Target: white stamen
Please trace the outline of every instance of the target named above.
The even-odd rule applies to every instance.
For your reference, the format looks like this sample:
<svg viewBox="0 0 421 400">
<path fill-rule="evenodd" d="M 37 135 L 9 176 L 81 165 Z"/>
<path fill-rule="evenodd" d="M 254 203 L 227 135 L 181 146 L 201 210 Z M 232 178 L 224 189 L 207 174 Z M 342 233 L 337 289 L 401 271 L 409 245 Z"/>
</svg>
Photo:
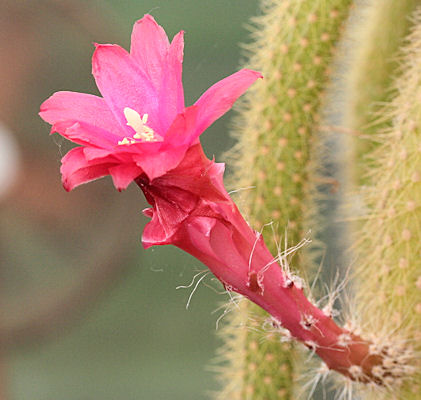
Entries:
<svg viewBox="0 0 421 400">
<path fill-rule="evenodd" d="M 134 129 L 135 133 L 132 138 L 127 136 L 117 143 L 120 145 L 124 145 L 137 143 L 137 139 L 148 141 L 156 141 L 155 133 L 152 128 L 146 125 L 148 118 L 148 114 L 145 114 L 141 117 L 139 113 L 129 107 L 125 107 L 123 111 L 127 121 L 127 125 Z"/>
<path fill-rule="evenodd" d="M 125 107 L 123 111 L 124 111 L 124 114 L 127 121 L 127 125 L 131 127 L 138 133 L 138 132 L 142 132 L 144 128 L 144 125 L 147 121 L 148 116 L 146 114 L 141 118 L 138 112 L 128 107 Z"/>
</svg>

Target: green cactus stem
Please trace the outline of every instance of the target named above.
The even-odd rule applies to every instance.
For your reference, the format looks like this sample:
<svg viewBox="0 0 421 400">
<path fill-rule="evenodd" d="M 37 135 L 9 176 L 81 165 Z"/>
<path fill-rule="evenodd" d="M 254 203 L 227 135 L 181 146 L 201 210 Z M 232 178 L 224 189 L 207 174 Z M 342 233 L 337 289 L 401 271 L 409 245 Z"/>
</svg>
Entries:
<svg viewBox="0 0 421 400">
<path fill-rule="evenodd" d="M 360 237 L 356 247 L 359 252 L 356 292 L 360 318 L 373 333 L 373 352 L 381 353 L 386 349 L 397 356 L 393 359 L 386 358 L 376 372 L 383 384 L 382 399 L 397 399 L 414 400 L 420 398 L 421 388 L 421 364 L 419 356 L 421 349 L 421 249 L 420 244 L 421 222 L 421 35 L 421 7 L 413 17 L 414 27 L 402 52 L 400 71 L 394 85 L 396 95 L 392 102 L 382 110 L 383 118 L 390 122 L 390 126 L 374 136 L 378 146 L 370 155 L 369 161 L 372 166 L 367 179 L 372 185 L 361 190 L 369 209 L 360 232 Z M 370 399 L 379 398 L 378 390 L 366 395 Z"/>
<path fill-rule="evenodd" d="M 370 139 L 370 135 L 381 128 L 379 118 L 383 105 L 394 97 L 392 84 L 399 65 L 399 50 L 412 25 L 410 17 L 417 6 L 421 4 L 420 0 L 384 0 L 380 1 L 371 1 L 368 5 L 364 5 L 365 10 L 362 21 L 353 33 L 352 39 L 357 44 L 355 54 L 352 61 L 353 68 L 349 71 L 347 93 L 348 101 L 345 119 L 345 126 L 361 134 L 355 145 L 355 163 L 351 162 L 350 169 L 355 171 L 355 179 L 364 183 L 365 155 L 376 146 L 376 141 Z M 382 120 L 381 125 L 385 126 L 390 121 Z"/>
<path fill-rule="evenodd" d="M 232 180 L 231 189 L 253 188 L 239 194 L 237 201 L 253 227 L 261 230 L 268 222 L 275 222 L 272 228 L 264 229 L 263 233 L 267 243 L 272 243 L 271 251 L 275 253 L 279 250 L 275 243 L 287 233 L 289 244 L 297 244 L 312 226 L 304 221 L 310 207 L 308 198 L 310 169 L 309 163 L 313 134 L 317 129 L 324 92 L 331 72 L 331 64 L 337 41 L 352 4 L 351 0 L 267 0 L 262 2 L 263 15 L 255 19 L 253 31 L 253 43 L 246 48 L 251 54 L 248 65 L 264 74 L 264 81 L 255 86 L 247 96 L 237 119 L 235 133 L 239 142 L 230 154 L 236 172 Z M 235 316 L 228 335 L 231 344 L 237 342 L 235 352 L 228 351 L 226 357 L 229 365 L 220 376 L 227 376 L 225 388 L 219 395 L 219 399 L 295 399 L 294 389 L 296 353 L 290 343 L 281 343 L 278 335 L 270 333 L 262 327 L 268 315 L 248 302 L 232 312 L 241 314 Z M 296 256 L 292 266 L 304 272 L 303 263 Z M 238 328 L 237 324 L 248 328 Z"/>
</svg>

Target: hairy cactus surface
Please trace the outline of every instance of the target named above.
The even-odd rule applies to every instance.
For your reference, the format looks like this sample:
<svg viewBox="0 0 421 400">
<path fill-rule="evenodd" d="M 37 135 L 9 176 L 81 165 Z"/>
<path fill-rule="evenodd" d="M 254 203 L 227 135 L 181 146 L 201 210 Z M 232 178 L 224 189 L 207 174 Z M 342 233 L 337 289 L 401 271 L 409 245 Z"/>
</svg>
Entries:
<svg viewBox="0 0 421 400">
<path fill-rule="evenodd" d="M 267 0 L 262 3 L 263 16 L 256 18 L 253 30 L 253 42 L 247 48 L 251 54 L 248 65 L 261 71 L 264 76 L 263 82 L 250 91 L 236 120 L 238 144 L 230 154 L 233 161 L 235 173 L 231 184 L 232 190 L 245 188 L 246 192 L 240 191 L 238 201 L 253 227 L 262 229 L 267 242 L 273 244 L 270 250 L 275 254 L 279 252 L 278 241 L 284 241 L 286 234 L 288 245 L 297 245 L 312 227 L 304 218 L 309 214 L 309 180 L 311 176 L 310 155 L 320 117 L 320 110 L 331 69 L 332 57 L 345 20 L 352 4 L 352 0 L 305 0 L 295 1 Z M 223 334 L 227 339 L 223 351 L 229 364 L 220 375 L 226 382 L 225 389 L 219 394 L 219 398 L 250 399 L 295 399 L 294 389 L 296 353 L 290 343 L 280 341 L 279 331 L 272 334 L 267 322 L 267 314 L 245 301 L 232 311 L 233 316 L 231 326 L 223 330 Z M 309 263 L 300 262 L 298 255 L 293 261 L 293 267 L 303 272 Z M 264 227 L 272 221 L 272 227 Z"/>
<path fill-rule="evenodd" d="M 356 287 L 358 314 L 368 331 L 373 331 L 373 352 L 383 353 L 387 350 L 389 354 L 377 370 L 382 398 L 414 400 L 420 398 L 421 366 L 419 360 L 421 348 L 421 250 L 420 243 L 421 221 L 421 66 L 421 7 L 413 17 L 414 27 L 402 52 L 399 76 L 394 83 L 396 97 L 382 109 L 383 120 L 390 121 L 390 126 L 376 134 L 374 138 L 378 145 L 369 156 L 371 167 L 368 177 L 369 186 L 360 189 L 369 210 L 365 218 L 356 247 L 359 254 Z M 375 391 L 366 398 L 379 398 L 379 391 Z"/>
<path fill-rule="evenodd" d="M 421 4 L 421 0 L 382 0 L 360 5 L 364 8 L 363 14 L 352 35 L 352 39 L 355 43 L 355 54 L 350 62 L 352 66 L 348 79 L 347 96 L 349 100 L 346 110 L 345 126 L 359 133 L 359 137 L 355 143 L 355 152 L 349 168 L 355 171 L 354 179 L 364 183 L 365 171 L 365 155 L 376 146 L 376 141 L 369 137 L 380 128 L 379 115 L 384 104 L 394 98 L 392 82 L 399 65 L 399 51 L 412 25 L 411 15 L 417 6 Z M 390 121 L 386 119 L 381 122 L 383 126 L 389 125 Z"/>
<path fill-rule="evenodd" d="M 386 0 L 382 2 L 371 2 L 363 19 L 363 28 L 356 36 L 357 53 L 351 62 L 353 66 L 347 89 L 349 101 L 346 116 L 346 126 L 359 133 L 354 141 L 354 154 L 348 165 L 360 187 L 351 198 L 360 200 L 364 210 L 351 208 L 360 214 L 365 212 L 362 225 L 359 220 L 353 227 L 355 238 L 353 247 L 358 257 L 354 276 L 357 307 L 352 318 L 357 320 L 365 333 L 372 332 L 373 352 L 388 353 L 383 366 L 376 369 L 379 381 L 370 391 L 366 386 L 361 388 L 361 399 L 417 399 L 419 395 L 420 375 L 416 372 L 420 367 L 414 363 L 419 349 L 419 335 L 414 327 L 420 326 L 419 310 L 417 315 L 417 304 L 421 303 L 417 280 L 420 275 L 419 248 L 420 221 L 418 175 L 420 170 L 419 123 L 417 100 L 420 94 L 420 73 L 416 66 L 420 61 L 420 13 L 413 13 L 421 4 L 420 0 L 404 0 L 400 2 Z"/>
</svg>

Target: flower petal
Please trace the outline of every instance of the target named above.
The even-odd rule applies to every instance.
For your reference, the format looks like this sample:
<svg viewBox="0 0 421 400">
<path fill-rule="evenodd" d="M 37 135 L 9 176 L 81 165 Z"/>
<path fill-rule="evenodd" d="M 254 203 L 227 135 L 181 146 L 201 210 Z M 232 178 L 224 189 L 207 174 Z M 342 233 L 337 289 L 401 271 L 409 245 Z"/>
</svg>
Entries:
<svg viewBox="0 0 421 400">
<path fill-rule="evenodd" d="M 186 146 L 186 149 L 196 138 L 196 125 L 198 110 L 198 106 L 191 106 L 184 109 L 184 111 L 178 114 L 173 121 L 167 132 L 165 136 L 164 146 L 170 145 L 173 146 Z"/>
<path fill-rule="evenodd" d="M 57 132 L 66 138 L 78 144 L 98 147 L 103 148 L 111 148 L 117 145 L 118 142 L 121 138 L 101 128 L 81 122 L 69 120 L 65 121 L 60 121 L 54 124 L 51 129 L 51 133 Z"/>
<path fill-rule="evenodd" d="M 247 69 L 243 69 L 218 82 L 211 87 L 199 98 L 195 104 L 199 108 L 196 135 L 198 136 L 217 119 L 219 118 L 229 110 L 237 99 L 240 96 L 246 91 L 248 87 L 258 79 L 263 76 L 258 72 Z"/>
<path fill-rule="evenodd" d="M 124 136 L 124 131 L 116 119 L 103 98 L 94 95 L 82 93 L 65 91 L 55 93 L 41 105 L 39 115 L 47 122 L 53 125 L 61 121 L 73 121 L 82 122 L 109 132 L 119 137 Z"/>
<path fill-rule="evenodd" d="M 84 153 L 83 151 L 86 160 L 88 161 L 92 161 L 96 159 L 104 159 L 107 157 L 111 156 L 115 156 L 114 151 L 113 149 L 105 149 L 94 147 L 86 146 L 88 147 L 84 147 Z M 118 159 L 117 156 L 116 159 Z"/>
<path fill-rule="evenodd" d="M 144 72 L 150 79 L 157 90 L 160 87 L 162 82 L 163 70 L 166 61 L 168 50 L 170 45 L 166 34 L 163 28 L 157 24 L 155 20 L 152 16 L 147 14 L 141 19 L 136 22 L 133 28 L 131 39 L 131 43 L 130 54 Z"/>
<path fill-rule="evenodd" d="M 184 92 L 182 82 L 182 69 L 184 40 L 184 32 L 180 31 L 173 39 L 163 68 L 162 82 L 159 88 L 159 98 L 161 115 L 164 119 L 163 124 L 163 129 L 167 130 L 177 115 L 183 111 L 184 107 Z"/>
<path fill-rule="evenodd" d="M 133 28 L 130 54 L 140 68 L 149 78 L 158 93 L 160 114 L 162 133 L 167 130 L 178 113 L 182 112 L 184 105 L 184 94 L 182 84 L 182 67 L 184 40 L 183 38 L 184 32 L 180 32 L 175 36 L 170 45 L 166 34 L 163 28 L 157 24 L 151 15 L 145 15 L 141 20 L 137 21 Z"/>
<path fill-rule="evenodd" d="M 197 204 L 197 197 L 188 192 L 176 187 L 169 188 L 156 186 L 156 187 L 149 186 L 144 188 L 146 191 L 145 195 L 153 204 L 153 210 L 148 212 L 149 216 L 152 215 L 152 219 L 145 227 L 142 237 L 142 241 L 145 249 L 152 245 L 163 244 L 169 244 L 178 231 L 181 223 L 186 219 Z"/>
<path fill-rule="evenodd" d="M 94 76 L 98 87 L 105 100 L 119 122 L 126 130 L 125 136 L 132 136 L 135 131 L 127 126 L 127 121 L 124 114 L 124 108 L 128 107 L 136 111 L 141 116 L 148 113 L 148 125 L 158 133 L 162 132 L 161 124 L 158 112 L 158 99 L 157 92 L 147 76 L 133 60 L 127 52 L 119 46 L 115 45 L 98 45 L 94 53 L 92 63 L 93 63 L 92 72 Z"/>
<path fill-rule="evenodd" d="M 167 234 L 159 222 L 158 218 L 154 216 L 154 219 L 145 225 L 142 236 L 142 244 L 145 250 L 152 246 L 157 245 L 161 245 L 170 244 L 172 237 L 171 233 Z"/>
<path fill-rule="evenodd" d="M 154 179 L 163 175 L 168 171 L 176 167 L 182 159 L 186 151 L 186 147 L 171 147 L 154 152 L 145 151 L 141 154 L 137 155 L 133 155 L 133 159 L 139 167 L 141 167 L 151 181 Z"/>
<path fill-rule="evenodd" d="M 126 189 L 129 184 L 137 177 L 142 173 L 142 169 L 133 163 L 128 164 L 123 164 L 119 165 L 109 168 L 109 172 L 112 177 L 113 182 L 116 189 L 120 191 Z"/>
<path fill-rule="evenodd" d="M 109 168 L 115 165 L 111 157 L 107 159 L 95 160 L 86 160 L 84 153 L 84 147 L 76 147 L 68 152 L 61 160 L 62 164 L 60 169 L 62 176 L 62 181 L 64 188 L 68 191 L 70 191 L 77 186 L 102 177 L 109 173 Z"/>
<path fill-rule="evenodd" d="M 155 180 L 153 184 L 165 187 L 174 186 L 200 197 L 208 199 L 206 201 L 218 202 L 226 200 L 228 196 L 223 185 L 224 164 L 215 163 L 207 159 L 200 144 L 197 144 L 190 147 L 177 167 L 169 171 Z"/>
</svg>

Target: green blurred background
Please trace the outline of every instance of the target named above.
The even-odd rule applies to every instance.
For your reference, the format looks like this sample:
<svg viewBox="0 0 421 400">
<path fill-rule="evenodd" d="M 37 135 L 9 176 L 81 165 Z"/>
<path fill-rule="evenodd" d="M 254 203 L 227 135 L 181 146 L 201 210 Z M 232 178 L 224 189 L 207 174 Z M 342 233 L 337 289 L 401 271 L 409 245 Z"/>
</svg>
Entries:
<svg viewBox="0 0 421 400">
<path fill-rule="evenodd" d="M 55 91 L 64 90 L 98 93 L 91 75 L 92 42 L 117 43 L 128 49 L 132 24 L 146 13 L 151 13 L 171 37 L 181 29 L 185 30 L 185 56 L 183 77 L 187 105 L 192 104 L 210 85 L 237 70 L 241 59 L 240 43 L 248 42 L 246 26 L 250 18 L 258 13 L 258 0 L 169 0 L 145 1 L 139 0 L 45 1 L 1 0 L 0 7 L 0 187 L 0 400 L 163 399 L 204 399 L 218 386 L 209 367 L 217 346 L 216 322 L 222 311 L 213 312 L 227 298 L 203 284 L 199 285 L 187 311 L 186 304 L 192 288 L 175 290 L 178 285 L 187 285 L 196 273 L 204 269 L 199 262 L 173 248 L 163 247 L 142 251 L 139 238 L 146 220 L 139 212 L 146 206 L 140 191 L 133 187 L 122 193 L 115 192 L 109 178 L 81 187 L 69 194 L 62 189 L 59 174 L 60 158 L 72 146 L 58 136 L 48 137 L 49 127 L 37 115 L 40 103 Z M 228 136 L 230 113 L 215 123 L 201 138 L 208 156 L 217 158 L 234 143 Z M 204 281 L 218 288 L 209 275 Z"/>
</svg>

